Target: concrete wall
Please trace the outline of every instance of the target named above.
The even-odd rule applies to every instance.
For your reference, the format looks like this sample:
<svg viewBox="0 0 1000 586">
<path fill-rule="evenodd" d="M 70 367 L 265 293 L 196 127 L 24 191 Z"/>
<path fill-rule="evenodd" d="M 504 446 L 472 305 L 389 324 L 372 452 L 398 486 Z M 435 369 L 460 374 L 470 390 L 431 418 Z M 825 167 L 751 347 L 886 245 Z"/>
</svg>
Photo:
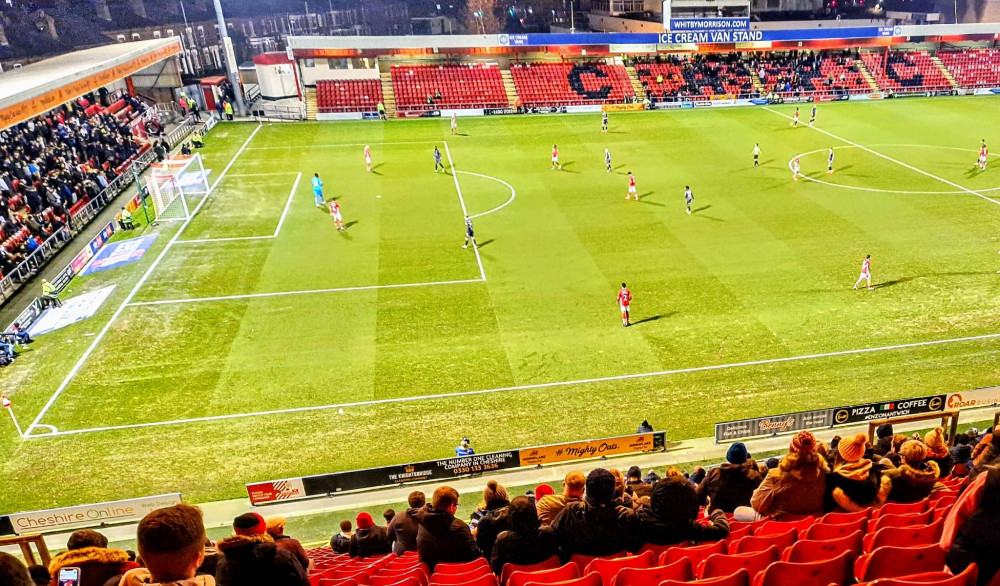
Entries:
<svg viewBox="0 0 1000 586">
<path fill-rule="evenodd" d="M 270 100 L 293 97 L 298 98 L 295 75 L 292 64 L 279 64 L 273 65 L 255 64 L 257 81 L 263 98 Z"/>
</svg>

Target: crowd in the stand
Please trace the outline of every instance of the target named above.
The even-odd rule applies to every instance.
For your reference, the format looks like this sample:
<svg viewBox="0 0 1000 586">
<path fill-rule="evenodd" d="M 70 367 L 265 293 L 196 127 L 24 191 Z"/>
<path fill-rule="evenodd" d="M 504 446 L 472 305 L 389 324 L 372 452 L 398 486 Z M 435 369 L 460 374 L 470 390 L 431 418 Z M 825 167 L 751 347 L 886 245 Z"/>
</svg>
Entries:
<svg viewBox="0 0 1000 586">
<path fill-rule="evenodd" d="M 102 111 L 87 115 L 86 110 L 97 98 L 93 94 L 61 106 L 45 114 L 0 131 L 0 261 L 0 273 L 6 275 L 47 238 L 70 221 L 70 208 L 79 201 L 97 196 L 117 175 L 119 166 L 138 153 L 141 144 L 133 137 L 127 121 Z M 125 96 L 127 104 L 135 112 L 140 112 L 146 107 L 130 96 Z"/>
<path fill-rule="evenodd" d="M 663 545 L 720 540 L 729 534 L 731 520 L 794 520 L 838 510 L 856 511 L 890 502 L 917 502 L 946 487 L 938 481 L 945 476 L 964 477 L 959 496 L 945 518 L 940 546 L 947 550 L 947 566 L 957 574 L 974 562 L 979 566 L 979 585 L 987 584 L 1000 567 L 996 547 L 1000 540 L 1000 434 L 971 430 L 957 437 L 950 449 L 940 426 L 919 438 L 894 433 L 890 424 L 881 426 L 873 445 L 865 433 L 825 443 L 806 430 L 794 435 L 787 454 L 757 463 L 741 442 L 730 446 L 724 463 L 707 471 L 697 466 L 690 475 L 670 466 L 661 475 L 632 466 L 626 473 L 602 468 L 567 474 L 559 492 L 544 484 L 514 499 L 498 481 L 489 480 L 467 523 L 460 518 L 460 505 L 471 503 L 450 486 L 437 487 L 428 503 L 423 492 L 410 493 L 407 511 L 386 511 L 381 525 L 366 511 L 340 523 L 341 531 L 331 539 L 332 551 L 362 557 L 413 552 L 432 570 L 437 564 L 468 562 L 484 556 L 498 574 L 505 564 L 536 564 L 556 554 L 565 560 L 574 554 L 605 556 L 638 549 L 645 544 Z M 144 583 L 183 586 L 307 586 L 313 563 L 299 542 L 284 534 L 285 520 L 247 512 L 233 520 L 233 535 L 214 543 L 207 539 L 200 509 L 182 504 L 149 513 L 137 526 L 137 553 L 108 548 L 107 538 L 91 530 L 78 531 L 69 539 L 68 550 L 54 558 L 48 568 L 34 567 L 29 571 L 13 557 L 0 554 L 0 582 L 14 586 L 55 584 L 60 568 L 82 568 L 82 586 L 137 586 Z"/>
</svg>

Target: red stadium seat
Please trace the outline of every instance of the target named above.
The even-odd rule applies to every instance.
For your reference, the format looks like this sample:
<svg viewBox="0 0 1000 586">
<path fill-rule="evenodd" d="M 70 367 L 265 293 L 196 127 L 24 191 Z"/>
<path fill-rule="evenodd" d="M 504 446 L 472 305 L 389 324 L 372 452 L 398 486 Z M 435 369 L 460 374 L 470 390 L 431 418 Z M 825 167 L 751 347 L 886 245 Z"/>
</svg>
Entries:
<svg viewBox="0 0 1000 586">
<path fill-rule="evenodd" d="M 455 584 L 460 584 L 463 586 L 498 586 L 497 578 L 492 572 L 488 572 L 477 577 L 458 582 L 437 582 L 433 576 L 428 586 L 445 586 Z"/>
<path fill-rule="evenodd" d="M 585 570 L 590 563 L 595 560 L 600 558 L 609 559 L 625 557 L 629 554 L 625 550 L 606 556 L 592 556 L 580 554 L 574 554 L 570 557 L 569 562 L 577 565 L 579 572 L 579 576 L 583 576 L 586 574 Z"/>
<path fill-rule="evenodd" d="M 730 575 L 743 568 L 748 572 L 751 581 L 762 571 L 772 563 L 779 561 L 780 557 L 780 549 L 776 546 L 772 546 L 764 550 L 743 554 L 732 554 L 728 555 L 718 554 L 712 555 L 705 559 L 699 566 L 697 573 L 699 579 L 717 578 Z"/>
<path fill-rule="evenodd" d="M 887 546 L 907 547 L 935 543 L 940 537 L 943 530 L 943 519 L 931 524 L 913 527 L 889 527 L 867 535 L 864 539 L 864 552 L 871 552 L 878 547 Z"/>
<path fill-rule="evenodd" d="M 928 507 L 928 501 L 927 499 L 911 503 L 898 503 L 892 502 L 884 504 L 881 508 L 875 510 L 872 517 L 874 520 L 886 515 L 901 515 L 918 513 L 922 513 L 926 511 Z"/>
<path fill-rule="evenodd" d="M 835 524 L 819 523 L 812 526 L 805 532 L 804 536 L 806 539 L 819 540 L 825 540 L 841 538 L 859 531 L 865 532 L 868 522 L 864 517 L 855 521 L 841 524 Z"/>
<path fill-rule="evenodd" d="M 376 582 L 380 577 L 374 577 L 368 586 L 423 586 L 428 583 L 426 580 L 422 580 L 414 576 L 411 576 L 400 579 L 399 577 L 393 577 L 393 580 L 398 580 L 391 582 Z"/>
<path fill-rule="evenodd" d="M 834 558 L 825 561 L 798 563 L 776 561 L 756 577 L 753 586 L 815 586 L 846 585 L 852 583 L 852 570 L 854 559 L 854 553 L 846 551 Z"/>
<path fill-rule="evenodd" d="M 790 530 L 795 530 L 797 536 L 815 523 L 815 519 L 810 516 L 802 520 L 790 522 L 770 521 L 766 522 L 754 531 L 754 536 L 766 536 L 781 535 L 786 533 Z"/>
<path fill-rule="evenodd" d="M 568 563 L 563 566 L 557 568 L 545 570 L 540 570 L 528 572 L 524 571 L 514 571 L 508 578 L 506 586 L 524 586 L 529 583 L 544 584 L 554 583 L 574 579 L 580 577 L 580 571 L 578 566 L 573 563 Z"/>
<path fill-rule="evenodd" d="M 933 572 L 913 575 L 896 578 L 885 578 L 869 583 L 874 586 L 976 586 L 978 576 L 978 568 L 976 564 L 970 564 L 964 571 L 957 575 L 944 572 Z"/>
<path fill-rule="evenodd" d="M 933 511 L 928 510 L 919 513 L 897 514 L 882 515 L 872 520 L 868 530 L 871 534 L 877 532 L 881 529 L 889 527 L 907 527 L 932 523 Z"/>
<path fill-rule="evenodd" d="M 556 569 L 560 566 L 558 556 L 553 556 L 539 563 L 530 565 L 520 565 L 509 563 L 505 564 L 501 572 L 500 582 L 501 586 L 505 586 L 510 576 L 514 572 L 532 572 L 542 570 Z"/>
<path fill-rule="evenodd" d="M 431 582 L 435 584 L 446 585 L 454 585 L 467 584 L 485 574 L 493 574 L 489 566 L 479 566 L 461 574 L 445 573 L 439 573 L 435 570 L 431 577 Z"/>
<path fill-rule="evenodd" d="M 923 546 L 898 547 L 888 546 L 880 547 L 868 554 L 861 555 L 855 564 L 854 574 L 858 581 L 870 581 L 882 578 L 893 578 L 911 574 L 944 571 L 946 552 L 935 543 Z"/>
<path fill-rule="evenodd" d="M 553 583 L 528 583 L 527 586 L 547 584 L 551 586 L 603 586 L 599 574 L 593 573 L 579 578 Z"/>
<path fill-rule="evenodd" d="M 752 535 L 753 528 L 749 526 L 744 526 L 734 530 L 731 528 L 730 532 L 725 539 L 730 545 L 737 540 Z"/>
<path fill-rule="evenodd" d="M 659 565 L 669 565 L 681 559 L 688 558 L 691 562 L 693 567 L 697 567 L 702 560 L 713 554 L 726 554 L 728 551 L 728 544 L 724 541 L 720 541 L 699 546 L 685 547 L 676 546 L 671 548 L 662 554 L 659 560 Z"/>
<path fill-rule="evenodd" d="M 436 576 L 444 574 L 465 574 L 474 570 L 479 570 L 483 568 L 489 569 L 489 565 L 486 559 L 481 557 L 473 561 L 462 563 L 440 563 L 435 566 L 433 574 Z"/>
<path fill-rule="evenodd" d="M 844 551 L 850 551 L 856 556 L 861 554 L 863 542 L 863 532 L 859 530 L 852 534 L 842 537 L 829 540 L 800 540 L 793 544 L 791 548 L 785 551 L 783 555 L 783 561 L 795 562 L 799 563 L 804 562 L 827 560 L 835 557 Z"/>
<path fill-rule="evenodd" d="M 862 519 L 867 520 L 871 518 L 873 512 L 873 508 L 868 508 L 857 512 L 829 512 L 820 519 L 820 524 L 845 524 L 854 523 Z"/>
<path fill-rule="evenodd" d="M 651 584 L 658 584 L 663 581 L 668 580 L 688 581 L 694 578 L 690 559 L 685 558 L 668 565 L 658 566 L 647 568 L 623 568 L 614 579 L 613 586 L 645 586 Z"/>
<path fill-rule="evenodd" d="M 745 537 L 733 543 L 732 550 L 733 553 L 746 553 L 765 550 L 773 545 L 777 546 L 782 550 L 791 546 L 797 538 L 797 529 L 790 529 L 782 534 L 758 537 L 757 535 Z"/>
<path fill-rule="evenodd" d="M 585 575 L 595 572 L 599 574 L 604 586 L 611 586 L 614 578 L 622 568 L 651 568 L 655 563 L 655 555 L 651 552 L 647 552 L 641 555 L 606 559 L 608 558 L 599 558 L 594 560 L 588 564 L 583 573 Z"/>
<path fill-rule="evenodd" d="M 318 581 L 318 586 L 357 586 L 367 584 L 367 581 L 361 582 L 353 578 L 331 579 L 333 578 L 323 578 Z"/>
<path fill-rule="evenodd" d="M 653 553 L 656 560 L 659 560 L 663 553 L 672 547 L 676 547 L 673 545 L 660 545 L 650 544 L 646 543 L 637 551 L 637 555 L 640 555 L 648 551 Z"/>
<path fill-rule="evenodd" d="M 667 580 L 660 583 L 659 586 L 750 586 L 749 574 L 746 569 L 742 569 L 731 575 L 708 579 L 683 582 L 674 580 Z"/>
</svg>

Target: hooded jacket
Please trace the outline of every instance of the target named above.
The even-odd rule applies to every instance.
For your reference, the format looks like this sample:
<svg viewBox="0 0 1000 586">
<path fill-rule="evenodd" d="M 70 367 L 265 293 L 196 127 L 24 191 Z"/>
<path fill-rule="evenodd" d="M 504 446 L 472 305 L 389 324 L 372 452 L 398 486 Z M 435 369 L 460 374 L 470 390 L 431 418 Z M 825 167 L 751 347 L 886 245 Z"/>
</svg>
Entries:
<svg viewBox="0 0 1000 586">
<path fill-rule="evenodd" d="M 634 510 L 621 504 L 620 500 L 613 500 L 609 502 L 599 502 L 587 496 L 583 501 L 571 502 L 560 512 L 551 525 L 555 533 L 564 559 L 576 554 L 595 556 L 605 556 L 629 549 L 636 524 L 636 519 Z"/>
<path fill-rule="evenodd" d="M 235 535 L 217 542 L 217 547 L 222 555 L 218 563 L 215 580 L 219 586 L 310 586 L 306 572 L 292 554 L 277 547 L 268 534 L 247 536 Z"/>
<path fill-rule="evenodd" d="M 886 475 L 890 477 L 892 484 L 889 500 L 904 503 L 917 502 L 929 496 L 934 489 L 940 474 L 940 470 L 937 463 L 931 460 L 916 464 L 903 463 L 899 468 L 887 470 Z"/>
<path fill-rule="evenodd" d="M 392 538 L 388 528 L 383 526 L 373 525 L 373 526 L 355 531 L 350 540 L 349 553 L 351 557 L 365 557 L 388 554 L 392 552 Z"/>
<path fill-rule="evenodd" d="M 52 559 L 49 565 L 49 570 L 52 576 L 51 586 L 57 586 L 58 573 L 61 568 L 68 567 L 81 567 L 81 586 L 104 586 L 109 583 L 115 585 L 120 581 L 121 576 L 129 570 L 138 567 L 137 563 L 128 561 L 128 555 L 124 550 L 95 547 L 87 547 L 78 549 L 66 551 Z"/>
<path fill-rule="evenodd" d="M 441 511 L 431 508 L 427 508 L 416 513 L 419 524 L 417 536 L 417 548 L 421 562 L 427 563 L 432 572 L 437 563 L 462 563 L 472 561 L 480 557 L 480 552 L 467 524 L 446 511 Z"/>
<path fill-rule="evenodd" d="M 780 520 L 789 516 L 804 516 L 821 514 L 824 509 L 824 498 L 826 491 L 826 476 L 830 470 L 826 461 L 821 455 L 814 452 L 808 453 L 791 453 L 782 459 L 777 468 L 770 470 L 763 482 L 754 492 L 751 499 L 751 507 L 762 516 Z"/>
<path fill-rule="evenodd" d="M 700 503 L 704 505 L 709 501 L 712 509 L 719 509 L 730 514 L 739 506 L 748 506 L 753 493 L 764 479 L 752 458 L 743 464 L 726 463 L 709 471 L 697 488 L 697 495 Z"/>
<path fill-rule="evenodd" d="M 824 503 L 826 512 L 839 508 L 852 513 L 870 507 L 879 507 L 887 501 L 893 483 L 888 476 L 883 475 L 880 471 L 870 460 L 861 459 L 854 462 L 843 462 L 836 464 L 833 470 L 826 478 L 827 491 Z"/>
<path fill-rule="evenodd" d="M 120 586 L 215 586 L 215 581 L 214 577 L 206 575 L 198 575 L 193 578 L 179 581 L 165 582 L 154 582 L 150 573 L 147 568 L 138 568 L 128 571 L 121 579 Z"/>
<path fill-rule="evenodd" d="M 416 514 L 422 509 L 414 508 L 410 508 L 395 515 L 389 524 L 388 528 L 391 535 L 394 539 L 393 546 L 393 553 L 400 555 L 408 551 L 417 551 L 417 536 L 419 524 Z"/>
<path fill-rule="evenodd" d="M 670 545 L 688 541 L 715 541 L 725 538 L 729 533 L 729 526 L 724 511 L 715 508 L 708 524 L 703 525 L 696 522 L 699 511 L 699 504 L 695 488 L 685 479 L 678 477 L 668 477 L 659 481 L 653 486 L 649 502 L 640 506 L 636 511 L 637 523 L 636 539 L 633 545 L 633 550 L 643 544 Z"/>
<path fill-rule="evenodd" d="M 485 512 L 480 519 L 477 527 L 476 536 L 476 543 L 482 554 L 488 561 L 491 557 L 492 552 L 497 536 L 504 531 L 510 529 L 509 510 L 509 502 L 503 505 Z"/>
<path fill-rule="evenodd" d="M 541 527 L 535 505 L 526 499 L 515 499 L 508 509 L 507 518 L 509 528 L 498 535 L 492 550 L 490 561 L 494 572 L 500 575 L 505 564 L 529 565 L 539 563 L 558 553 L 558 547 L 555 534 L 551 527 Z"/>
</svg>

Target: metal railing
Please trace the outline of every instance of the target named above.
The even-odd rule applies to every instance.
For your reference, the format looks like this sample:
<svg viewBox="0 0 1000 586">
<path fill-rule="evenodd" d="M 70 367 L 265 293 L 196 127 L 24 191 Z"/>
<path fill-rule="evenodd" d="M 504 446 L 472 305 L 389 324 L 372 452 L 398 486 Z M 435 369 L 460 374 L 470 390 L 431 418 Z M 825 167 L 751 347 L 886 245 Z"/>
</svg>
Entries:
<svg viewBox="0 0 1000 586">
<path fill-rule="evenodd" d="M 253 110 L 253 114 L 256 118 L 261 119 L 292 120 L 304 120 L 306 117 L 305 104 L 300 102 L 298 106 L 277 105 L 262 103 L 260 107 Z"/>
<path fill-rule="evenodd" d="M 134 182 L 135 176 L 145 170 L 155 159 L 155 154 L 151 148 L 136 158 L 121 174 L 116 177 L 96 196 L 84 206 L 75 212 L 71 212 L 68 224 L 48 238 L 9 273 L 0 280 L 0 305 L 11 297 L 32 277 L 60 250 L 100 213 L 105 207 Z M 199 123 L 188 118 L 166 136 L 166 140 L 172 147 L 181 142 Z M 204 133 L 214 127 L 218 120 L 211 114 L 208 120 L 202 124 Z"/>
</svg>

